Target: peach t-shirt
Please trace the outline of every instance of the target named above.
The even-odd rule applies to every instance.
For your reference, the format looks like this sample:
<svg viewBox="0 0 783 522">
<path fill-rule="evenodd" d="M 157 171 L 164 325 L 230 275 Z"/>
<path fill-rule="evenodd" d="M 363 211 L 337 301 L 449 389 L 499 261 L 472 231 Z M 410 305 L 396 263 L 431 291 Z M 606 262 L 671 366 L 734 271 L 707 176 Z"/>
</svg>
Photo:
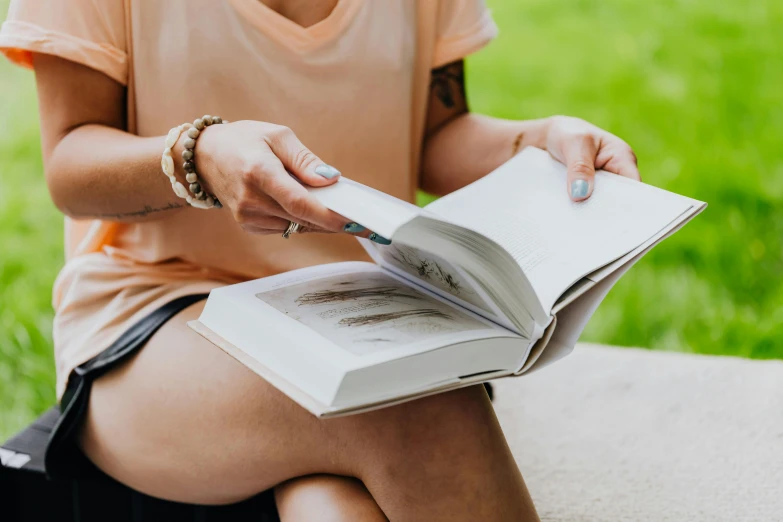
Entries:
<svg viewBox="0 0 783 522">
<path fill-rule="evenodd" d="M 0 48 L 11 61 L 30 67 L 32 53 L 52 54 L 91 67 L 128 86 L 130 131 L 142 136 L 163 136 L 172 127 L 205 113 L 218 114 L 228 120 L 252 119 L 289 125 L 309 148 L 348 177 L 409 201 L 415 194 L 430 71 L 482 48 L 497 32 L 483 0 L 340 0 L 328 18 L 305 29 L 255 0 L 12 0 L 8 17 L 0 32 Z M 311 265 L 366 257 L 357 241 L 346 235 L 300 235 L 286 241 L 278 236 L 255 236 L 242 231 L 227 211 L 187 209 L 150 222 L 134 224 L 65 220 L 66 262 L 55 284 L 53 300 L 56 311 L 54 335 L 59 397 L 73 368 L 103 351 L 131 325 L 165 303 L 183 295 L 206 292 L 214 287 Z"/>
</svg>

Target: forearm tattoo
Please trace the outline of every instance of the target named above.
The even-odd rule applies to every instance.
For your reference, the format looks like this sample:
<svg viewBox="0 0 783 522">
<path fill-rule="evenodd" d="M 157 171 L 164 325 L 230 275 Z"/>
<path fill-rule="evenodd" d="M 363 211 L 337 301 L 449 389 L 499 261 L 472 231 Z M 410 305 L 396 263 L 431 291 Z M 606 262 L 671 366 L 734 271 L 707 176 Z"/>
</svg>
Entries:
<svg viewBox="0 0 783 522">
<path fill-rule="evenodd" d="M 445 108 L 451 109 L 465 105 L 464 63 L 460 60 L 446 65 L 432 71 L 431 78 L 431 90 L 442 104 Z"/>
<path fill-rule="evenodd" d="M 154 208 L 148 205 L 145 206 L 140 210 L 122 213 L 95 214 L 92 217 L 99 219 L 109 219 L 120 220 L 130 218 L 136 218 L 145 217 L 151 214 L 182 208 L 186 205 L 175 203 L 170 203 L 163 207 Z"/>
</svg>

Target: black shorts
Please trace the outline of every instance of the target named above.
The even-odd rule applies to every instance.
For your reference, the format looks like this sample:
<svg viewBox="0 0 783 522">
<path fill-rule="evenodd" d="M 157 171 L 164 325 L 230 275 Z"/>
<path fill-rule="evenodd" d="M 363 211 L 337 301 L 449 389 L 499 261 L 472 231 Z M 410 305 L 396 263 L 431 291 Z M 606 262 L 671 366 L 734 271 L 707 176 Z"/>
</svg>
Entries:
<svg viewBox="0 0 783 522">
<path fill-rule="evenodd" d="M 208 294 L 197 294 L 180 297 L 162 306 L 133 325 L 126 331 L 109 347 L 93 358 L 74 369 L 70 376 L 60 404 L 60 416 L 52 432 L 45 454 L 45 467 L 48 478 L 59 479 L 89 478 L 97 473 L 95 467 L 81 452 L 75 440 L 78 429 L 87 411 L 92 382 L 139 351 L 159 328 L 170 319 L 189 306 L 207 298 Z"/>
<path fill-rule="evenodd" d="M 111 346 L 93 358 L 74 369 L 70 376 L 60 404 L 60 416 L 52 432 L 45 454 L 45 466 L 47 477 L 54 479 L 77 479 L 94 477 L 98 473 L 94 465 L 86 458 L 77 445 L 75 437 L 87 411 L 92 382 L 139 351 L 159 328 L 178 313 L 193 304 L 207 298 L 208 294 L 198 294 L 180 297 L 164 305 L 139 321 L 122 334 Z M 493 395 L 491 386 L 486 382 L 485 387 L 490 397 Z"/>
</svg>

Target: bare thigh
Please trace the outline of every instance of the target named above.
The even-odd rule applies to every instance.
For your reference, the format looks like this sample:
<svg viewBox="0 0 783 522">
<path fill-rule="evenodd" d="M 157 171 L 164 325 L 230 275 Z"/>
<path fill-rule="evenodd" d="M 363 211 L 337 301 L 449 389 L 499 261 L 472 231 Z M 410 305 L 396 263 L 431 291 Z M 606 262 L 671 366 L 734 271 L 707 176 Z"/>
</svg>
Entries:
<svg viewBox="0 0 783 522">
<path fill-rule="evenodd" d="M 467 514 L 491 514 L 483 520 L 534 520 L 535 512 L 484 390 L 477 386 L 361 415 L 319 421 L 253 373 L 190 330 L 185 323 L 199 315 L 204 303 L 189 307 L 163 326 L 133 359 L 94 382 L 88 413 L 79 439 L 87 456 L 109 475 L 138 490 L 161 498 L 194 503 L 220 504 L 241 500 L 292 479 L 318 474 L 340 475 L 360 479 L 389 519 L 431 519 L 468 520 Z"/>
</svg>

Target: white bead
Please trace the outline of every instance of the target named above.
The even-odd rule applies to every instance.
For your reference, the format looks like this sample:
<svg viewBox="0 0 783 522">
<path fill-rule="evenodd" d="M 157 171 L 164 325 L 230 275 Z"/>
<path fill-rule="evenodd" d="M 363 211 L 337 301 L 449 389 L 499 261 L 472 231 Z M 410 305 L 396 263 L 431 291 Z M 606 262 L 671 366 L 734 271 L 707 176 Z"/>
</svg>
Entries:
<svg viewBox="0 0 783 522">
<path fill-rule="evenodd" d="M 174 175 L 174 168 L 175 170 L 173 159 L 170 155 L 166 155 L 164 154 L 161 160 L 161 164 L 163 171 L 166 175 L 170 177 Z"/>
<path fill-rule="evenodd" d="M 189 202 L 191 206 L 201 209 L 206 209 L 211 208 L 206 202 L 201 200 L 193 199 L 193 200 Z"/>
<path fill-rule="evenodd" d="M 188 195 L 188 191 L 186 187 L 178 181 L 174 181 L 176 182 L 172 183 L 172 187 L 174 190 L 175 194 L 179 197 L 185 199 Z"/>
<path fill-rule="evenodd" d="M 179 127 L 175 127 L 170 130 L 168 134 L 164 145 L 168 148 L 172 148 L 176 143 L 182 131 L 181 131 Z"/>
<path fill-rule="evenodd" d="M 164 149 L 161 160 L 161 167 L 171 183 L 173 190 L 177 196 L 186 200 L 188 204 L 196 208 L 205 209 L 213 208 L 217 201 L 212 197 L 207 195 L 202 191 L 198 194 L 205 199 L 201 200 L 193 197 L 186 186 L 179 182 L 174 175 L 175 167 L 172 149 L 183 132 L 191 128 L 196 128 L 193 124 L 187 122 L 170 130 L 166 137 Z M 189 183 L 198 183 L 197 173 L 186 173 L 186 178 Z"/>
</svg>

